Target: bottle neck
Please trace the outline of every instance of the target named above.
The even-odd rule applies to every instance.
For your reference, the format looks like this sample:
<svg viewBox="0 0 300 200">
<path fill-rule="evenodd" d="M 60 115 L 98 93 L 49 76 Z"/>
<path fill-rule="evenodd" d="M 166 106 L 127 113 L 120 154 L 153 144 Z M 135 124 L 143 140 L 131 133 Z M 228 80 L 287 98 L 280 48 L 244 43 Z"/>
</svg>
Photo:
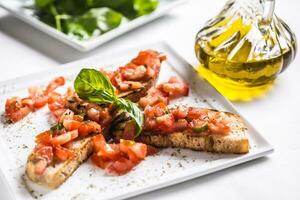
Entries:
<svg viewBox="0 0 300 200">
<path fill-rule="evenodd" d="M 263 16 L 262 18 L 264 22 L 264 24 L 270 24 L 272 20 L 274 14 L 275 4 L 275 0 L 263 0 L 264 6 Z"/>
</svg>

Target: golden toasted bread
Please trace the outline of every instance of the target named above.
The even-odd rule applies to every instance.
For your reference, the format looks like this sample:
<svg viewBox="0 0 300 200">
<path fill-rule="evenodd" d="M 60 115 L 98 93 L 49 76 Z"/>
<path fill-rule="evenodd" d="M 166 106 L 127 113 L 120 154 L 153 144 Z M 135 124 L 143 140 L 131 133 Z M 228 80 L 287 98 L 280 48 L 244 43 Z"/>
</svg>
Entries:
<svg viewBox="0 0 300 200">
<path fill-rule="evenodd" d="M 36 183 L 53 189 L 58 187 L 67 180 L 80 165 L 83 162 L 87 159 L 92 152 L 92 136 L 84 139 L 75 141 L 72 145 L 71 149 L 75 153 L 73 158 L 63 162 L 57 162 L 50 166 L 48 166 L 44 173 L 40 176 L 36 175 L 35 170 L 35 166 L 37 159 L 35 154 L 31 153 L 28 158 L 26 166 L 26 174 L 28 178 L 32 181 Z"/>
<path fill-rule="evenodd" d="M 161 134 L 157 133 L 143 132 L 136 140 L 143 143 L 159 147 L 174 147 L 185 148 L 199 151 L 203 151 L 223 153 L 232 153 L 241 154 L 249 152 L 249 142 L 246 131 L 247 130 L 243 122 L 240 117 L 234 114 L 227 112 L 222 112 L 229 117 L 227 118 L 230 120 L 229 125 L 231 131 L 225 135 L 214 134 L 204 135 L 191 134 L 187 132 L 176 132 L 169 134 Z M 129 117 L 123 114 L 119 114 L 118 120 L 118 125 L 114 125 L 115 129 L 113 134 L 114 134 L 117 140 L 121 139 L 125 125 L 130 119 Z M 209 112 L 219 112 L 214 110 L 209 110 Z"/>
</svg>

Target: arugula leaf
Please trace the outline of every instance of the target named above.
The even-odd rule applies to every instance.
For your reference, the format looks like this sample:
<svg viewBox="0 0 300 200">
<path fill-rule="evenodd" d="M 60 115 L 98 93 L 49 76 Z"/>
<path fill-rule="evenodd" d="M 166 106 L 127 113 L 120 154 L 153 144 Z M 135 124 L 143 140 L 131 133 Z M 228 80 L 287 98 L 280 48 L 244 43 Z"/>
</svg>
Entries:
<svg viewBox="0 0 300 200">
<path fill-rule="evenodd" d="M 101 72 L 94 69 L 82 69 L 75 79 L 74 86 L 76 92 L 80 98 L 96 103 L 108 103 L 113 104 L 130 115 L 136 123 L 137 127 L 137 137 L 142 130 L 142 128 L 144 121 L 144 116 L 142 111 L 138 108 L 136 104 L 128 100 L 123 99 L 116 96 L 114 89 L 110 81 Z"/>
<path fill-rule="evenodd" d="M 148 14 L 155 10 L 158 4 L 159 0 L 35 0 L 36 13 L 42 21 L 71 36 L 81 40 L 86 40 L 98 36 L 119 26 L 123 21 L 127 21 L 127 19 L 133 19 L 140 16 Z"/>
<path fill-rule="evenodd" d="M 142 130 L 142 128 L 144 121 L 144 116 L 140 109 L 138 108 L 136 104 L 130 101 L 120 98 L 118 98 L 116 103 L 120 109 L 127 112 L 135 121 L 137 125 L 137 133 L 136 138 L 139 135 Z"/>
<path fill-rule="evenodd" d="M 134 8 L 136 11 L 138 16 L 141 16 L 146 15 L 154 11 L 158 5 L 159 2 L 156 0 L 134 0 Z"/>
<path fill-rule="evenodd" d="M 69 18 L 63 22 L 64 24 L 64 32 L 71 36 L 73 36 L 79 39 L 83 40 L 98 36 L 119 26 L 121 23 L 123 19 L 123 15 L 111 9 L 107 8 L 96 8 L 90 10 L 84 14 L 78 17 L 73 18 Z"/>
<path fill-rule="evenodd" d="M 131 19 L 133 19 L 139 16 L 145 15 L 150 13 L 155 10 L 157 6 L 159 1 L 157 0 L 90 0 L 88 3 L 90 7 L 107 7 L 115 10 L 123 14 L 127 17 Z"/>
<path fill-rule="evenodd" d="M 46 7 L 55 1 L 53 0 L 35 0 L 35 4 L 37 7 L 41 9 L 41 8 L 45 8 Z"/>
</svg>

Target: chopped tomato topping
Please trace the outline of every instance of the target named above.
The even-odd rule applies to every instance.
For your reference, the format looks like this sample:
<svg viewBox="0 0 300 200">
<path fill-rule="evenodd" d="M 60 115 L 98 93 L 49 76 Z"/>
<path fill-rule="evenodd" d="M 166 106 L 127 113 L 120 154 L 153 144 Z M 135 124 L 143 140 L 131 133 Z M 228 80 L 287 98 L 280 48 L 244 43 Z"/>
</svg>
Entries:
<svg viewBox="0 0 300 200">
<path fill-rule="evenodd" d="M 187 83 L 173 76 L 172 76 L 167 83 L 163 83 L 158 86 L 158 88 L 166 93 L 167 93 L 170 98 L 175 98 L 183 96 L 188 96 L 189 91 L 189 87 Z"/>
<path fill-rule="evenodd" d="M 169 81 L 165 83 L 160 84 L 157 88 L 151 88 L 148 92 L 146 96 L 140 99 L 139 104 L 140 107 L 144 108 L 147 106 L 154 106 L 154 105 L 159 103 L 163 103 L 167 105 L 169 102 L 170 97 L 171 99 L 178 98 L 183 96 L 187 96 L 189 92 L 189 88 L 188 84 L 180 80 L 175 77 L 171 77 Z"/>
<path fill-rule="evenodd" d="M 23 104 L 20 98 L 16 97 L 11 97 L 13 98 L 7 99 L 5 106 L 6 117 L 11 121 L 14 122 L 16 122 L 22 119 L 29 114 L 32 110 L 27 104 Z"/>
<path fill-rule="evenodd" d="M 65 161 L 69 159 L 73 158 L 74 154 L 72 151 L 66 148 L 60 146 L 56 146 L 54 149 L 54 153 L 57 158 L 61 161 Z"/>
<path fill-rule="evenodd" d="M 39 87 L 31 87 L 28 89 L 30 96 L 30 97 L 34 102 L 34 107 L 38 109 L 43 107 L 47 104 L 48 98 L 49 97 L 45 95 L 43 89 Z"/>
<path fill-rule="evenodd" d="M 154 106 L 147 106 L 144 111 L 145 116 L 144 129 L 146 131 L 152 132 L 160 134 L 167 134 L 172 133 L 178 131 L 187 131 L 193 133 L 198 133 L 202 132 L 206 134 L 227 134 L 231 131 L 226 115 L 223 113 L 209 114 L 209 110 L 205 109 L 189 107 L 184 107 L 180 106 L 169 109 L 162 104 L 158 104 Z"/>
<path fill-rule="evenodd" d="M 44 132 L 43 132 L 36 136 L 36 138 L 35 142 L 38 144 L 49 145 L 51 144 L 52 136 L 52 135 L 51 131 L 46 131 Z"/>
<path fill-rule="evenodd" d="M 90 134 L 91 133 L 97 133 L 101 132 L 101 126 L 95 122 L 89 121 L 85 122 L 68 119 L 67 119 L 63 121 L 63 123 L 64 127 L 69 131 L 78 130 L 79 134 L 79 136 L 84 137 Z"/>
<path fill-rule="evenodd" d="M 119 144 L 107 144 L 103 136 L 100 134 L 93 138 L 94 153 L 92 157 L 92 161 L 98 166 L 103 169 L 105 169 L 108 173 L 118 175 L 122 175 L 128 172 L 147 156 L 147 145 L 140 143 L 136 143 L 130 140 L 121 140 Z"/>
<path fill-rule="evenodd" d="M 35 171 L 35 174 L 39 176 L 43 175 L 43 174 L 46 169 L 48 165 L 47 161 L 45 160 L 47 159 L 39 159 L 35 164 L 35 169 L 34 167 Z"/>
<path fill-rule="evenodd" d="M 149 50 L 145 51 L 141 51 L 136 58 L 135 58 L 130 62 L 124 66 L 120 67 L 117 71 L 113 72 L 106 71 L 102 69 L 100 69 L 111 81 L 114 86 L 120 91 L 116 92 L 134 90 L 144 87 L 143 86 L 142 82 L 148 81 L 149 79 L 153 78 L 158 75 L 161 64 L 166 58 L 166 57 L 154 51 Z"/>
<path fill-rule="evenodd" d="M 13 97 L 9 99 L 7 99 L 5 107 L 5 110 L 7 118 L 14 123 L 20 120 L 29 114 L 29 113 L 41 108 L 45 106 L 48 102 L 48 97 L 49 93 L 54 91 L 57 87 L 62 85 L 64 84 L 64 80 L 63 76 L 58 78 L 54 79 L 48 86 L 45 90 L 39 87 L 32 87 L 28 89 L 29 93 L 29 97 L 28 97 L 21 99 L 17 97 Z M 49 106 L 51 107 L 51 111 L 54 110 L 54 105 Z M 60 109 L 62 109 L 62 106 L 60 106 Z"/>
<path fill-rule="evenodd" d="M 57 88 L 60 86 L 63 86 L 65 84 L 65 80 L 64 77 L 60 76 L 61 77 L 58 77 L 51 81 L 47 87 L 46 88 L 45 93 L 46 95 L 52 92 Z"/>
<path fill-rule="evenodd" d="M 74 131 L 70 131 L 57 136 L 52 138 L 51 140 L 51 144 L 55 146 L 60 145 L 62 145 L 71 141 L 78 137 L 78 130 L 72 130 Z"/>
</svg>

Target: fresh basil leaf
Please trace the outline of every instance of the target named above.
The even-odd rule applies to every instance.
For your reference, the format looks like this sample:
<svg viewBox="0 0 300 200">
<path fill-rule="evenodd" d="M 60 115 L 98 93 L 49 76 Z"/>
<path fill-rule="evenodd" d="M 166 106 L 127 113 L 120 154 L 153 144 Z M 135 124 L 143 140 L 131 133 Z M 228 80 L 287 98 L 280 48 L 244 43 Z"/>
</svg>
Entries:
<svg viewBox="0 0 300 200">
<path fill-rule="evenodd" d="M 143 113 L 138 107 L 136 104 L 130 101 L 120 98 L 118 98 L 116 103 L 118 107 L 129 114 L 136 123 L 137 127 L 137 133 L 136 137 L 141 133 L 143 124 L 144 122 L 144 117 Z"/>
<path fill-rule="evenodd" d="M 79 96 L 80 98 L 89 100 L 90 101 L 98 103 L 112 103 L 114 102 L 116 97 L 115 94 L 114 89 L 110 81 L 101 72 L 94 69 L 82 69 L 76 78 L 74 83 L 74 87 L 76 92 Z"/>
<path fill-rule="evenodd" d="M 142 111 L 138 108 L 136 104 L 130 101 L 117 97 L 114 92 L 114 89 L 111 83 L 101 72 L 94 69 L 82 69 L 75 79 L 74 86 L 76 92 L 80 98 L 96 103 L 109 103 L 113 104 L 130 115 L 137 124 L 137 137 L 142 130 L 142 128 L 144 121 L 144 116 Z"/>
</svg>

